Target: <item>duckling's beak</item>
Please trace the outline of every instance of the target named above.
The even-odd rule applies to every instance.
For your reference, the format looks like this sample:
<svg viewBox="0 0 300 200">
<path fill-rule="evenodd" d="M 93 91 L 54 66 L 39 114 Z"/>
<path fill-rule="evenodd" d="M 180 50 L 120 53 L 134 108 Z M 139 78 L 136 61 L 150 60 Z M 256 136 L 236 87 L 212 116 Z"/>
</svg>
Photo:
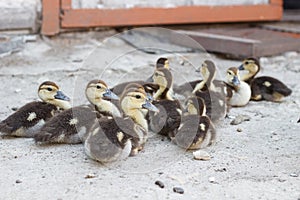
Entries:
<svg viewBox="0 0 300 200">
<path fill-rule="evenodd" d="M 241 83 L 240 82 L 237 76 L 234 76 L 232 80 L 232 83 L 236 86 L 237 86 Z"/>
<path fill-rule="evenodd" d="M 67 101 L 70 101 L 70 98 L 67 96 L 61 91 L 57 91 L 56 95 L 53 97 L 56 99 Z"/>
<path fill-rule="evenodd" d="M 153 82 L 153 75 L 152 75 L 145 81 L 149 83 Z"/>
<path fill-rule="evenodd" d="M 119 97 L 114 93 L 110 90 L 108 89 L 106 89 L 106 91 L 103 95 L 103 97 L 115 100 L 119 100 Z"/>
<path fill-rule="evenodd" d="M 154 99 L 153 98 L 153 96 L 148 93 L 147 94 L 147 101 L 148 99 L 151 103 Z"/>
<path fill-rule="evenodd" d="M 151 111 L 155 112 L 159 112 L 159 109 L 155 106 L 148 100 L 146 100 L 146 103 L 142 105 L 142 107 Z"/>
<path fill-rule="evenodd" d="M 239 66 L 238 69 L 241 70 L 245 70 L 244 65 L 243 64 Z"/>
</svg>

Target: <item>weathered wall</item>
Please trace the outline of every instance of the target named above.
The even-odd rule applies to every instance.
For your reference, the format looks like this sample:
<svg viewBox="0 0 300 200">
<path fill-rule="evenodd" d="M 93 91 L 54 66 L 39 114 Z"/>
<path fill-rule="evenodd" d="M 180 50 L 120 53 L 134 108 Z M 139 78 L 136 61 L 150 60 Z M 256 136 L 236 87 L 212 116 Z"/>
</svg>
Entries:
<svg viewBox="0 0 300 200">
<path fill-rule="evenodd" d="M 153 1 L 147 0 L 112 0 L 73 0 L 72 3 L 73 8 L 120 8 L 143 7 L 173 7 L 187 5 L 213 5 L 211 6 L 218 5 L 244 5 L 261 4 L 265 4 L 269 2 L 269 0 L 221 0 L 223 1 L 215 0 L 158 0 L 160 1 L 154 0 Z"/>
<path fill-rule="evenodd" d="M 26 29 L 28 29 L 32 31 L 36 31 L 38 29 L 39 25 L 39 18 L 41 10 L 41 0 L 1 0 L 0 3 L 0 30 Z"/>
</svg>

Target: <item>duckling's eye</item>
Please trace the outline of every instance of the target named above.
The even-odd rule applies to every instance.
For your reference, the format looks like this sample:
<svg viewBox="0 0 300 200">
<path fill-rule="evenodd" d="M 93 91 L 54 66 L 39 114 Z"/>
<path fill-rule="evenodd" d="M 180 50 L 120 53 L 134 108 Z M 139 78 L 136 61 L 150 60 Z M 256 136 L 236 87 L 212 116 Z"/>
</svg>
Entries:
<svg viewBox="0 0 300 200">
<path fill-rule="evenodd" d="M 231 72 L 227 72 L 228 75 L 231 75 Z"/>
<path fill-rule="evenodd" d="M 155 76 L 159 76 L 159 75 L 156 71 L 154 74 Z"/>
<path fill-rule="evenodd" d="M 101 86 L 97 85 L 96 87 L 97 89 L 101 89 Z"/>
<path fill-rule="evenodd" d="M 246 60 L 245 65 L 248 65 L 250 63 L 247 61 Z"/>
<path fill-rule="evenodd" d="M 48 91 L 52 91 L 52 88 L 48 87 L 47 89 Z"/>
<path fill-rule="evenodd" d="M 139 95 L 134 96 L 137 98 L 135 99 L 140 99 L 142 97 Z"/>
</svg>

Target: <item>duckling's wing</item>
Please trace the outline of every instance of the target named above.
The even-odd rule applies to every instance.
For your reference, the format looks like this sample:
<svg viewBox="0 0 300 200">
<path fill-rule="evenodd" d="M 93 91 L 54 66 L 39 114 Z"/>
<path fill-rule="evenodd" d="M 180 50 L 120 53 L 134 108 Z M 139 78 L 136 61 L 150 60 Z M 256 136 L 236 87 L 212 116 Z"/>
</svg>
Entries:
<svg viewBox="0 0 300 200">
<path fill-rule="evenodd" d="M 1 122 L 0 123 L 0 132 L 1 132 L 5 135 L 10 135 L 14 133 L 16 131 L 21 128 L 27 129 L 32 127 L 39 123 L 42 120 L 46 121 L 47 120 L 53 116 L 53 113 L 58 109 L 54 105 L 42 102 L 31 102 L 18 109 L 17 111 Z"/>
<path fill-rule="evenodd" d="M 64 111 L 57 115 L 52 118 L 47 122 L 44 125 L 40 130 L 40 131 L 35 134 L 34 138 L 36 142 L 49 143 L 82 143 L 81 138 L 85 135 L 87 131 L 93 124 L 97 117 L 97 113 L 93 111 L 90 107 L 86 106 L 79 106 Z"/>
<path fill-rule="evenodd" d="M 279 81 L 279 80 L 272 77 L 266 76 L 261 76 L 263 77 L 259 77 L 252 80 L 251 85 L 257 85 L 263 93 L 264 92 L 270 94 L 276 92 L 284 96 L 289 96 L 292 92 L 292 90 L 286 86 L 283 82 Z"/>
</svg>

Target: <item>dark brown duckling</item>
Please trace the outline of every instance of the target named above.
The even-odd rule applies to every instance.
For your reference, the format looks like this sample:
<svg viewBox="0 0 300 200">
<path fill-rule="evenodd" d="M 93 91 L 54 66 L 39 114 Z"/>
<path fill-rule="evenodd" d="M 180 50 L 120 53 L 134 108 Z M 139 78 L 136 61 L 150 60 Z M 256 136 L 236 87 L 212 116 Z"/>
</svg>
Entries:
<svg viewBox="0 0 300 200">
<path fill-rule="evenodd" d="M 164 68 L 160 68 L 155 71 L 153 77 L 154 83 L 159 85 L 158 91 L 154 94 L 153 99 L 153 104 L 159 109 L 158 113 L 149 112 L 149 116 L 148 116 L 150 128 L 153 132 L 172 138 L 174 137 L 180 124 L 181 119 L 182 109 L 179 101 L 173 98 L 171 94 L 170 88 L 172 88 L 173 82 L 173 78 L 171 73 L 168 69 Z"/>
<path fill-rule="evenodd" d="M 269 76 L 265 76 L 255 77 L 256 75 L 260 70 L 260 64 L 258 60 L 254 58 L 249 58 L 245 60 L 244 60 L 242 65 L 239 68 L 239 70 L 246 70 L 249 72 L 243 76 L 242 75 L 241 80 L 245 81 L 250 85 L 251 89 L 251 99 L 257 101 L 264 100 L 276 102 L 281 102 L 284 97 L 289 96 L 292 92 L 292 90 L 279 80 Z"/>
<path fill-rule="evenodd" d="M 77 106 L 70 109 L 66 110 L 55 116 L 45 123 L 39 131 L 35 134 L 34 138 L 37 143 L 63 143 L 74 144 L 81 143 L 87 137 L 86 134 L 95 122 L 97 118 L 99 118 L 102 116 L 116 116 L 120 117 L 121 115 L 119 111 L 109 100 L 112 99 L 118 99 L 118 97 L 108 89 L 108 87 L 104 81 L 100 80 L 91 80 L 87 85 L 85 92 L 87 98 L 91 105 L 87 105 Z"/>
<path fill-rule="evenodd" d="M 193 150 L 201 148 L 207 146 L 209 146 L 215 142 L 216 132 L 214 126 L 209 117 L 205 115 L 206 111 L 204 99 L 197 97 L 190 97 L 186 102 L 186 111 L 182 117 L 180 126 L 177 132 L 173 141 L 179 146 L 185 149 L 189 150 Z"/>
<path fill-rule="evenodd" d="M 120 102 L 122 108 L 125 115 L 125 117 L 102 117 L 96 122 L 94 124 L 84 144 L 85 152 L 90 158 L 103 163 L 111 162 L 123 159 L 130 155 L 133 156 L 137 154 L 139 150 L 143 149 L 145 143 L 147 139 L 148 129 L 147 122 L 141 109 L 148 109 L 157 112 L 157 108 L 150 103 L 144 90 L 145 89 L 128 88 L 122 95 Z"/>
<path fill-rule="evenodd" d="M 39 129 L 43 124 L 61 110 L 67 109 L 71 107 L 70 99 L 60 91 L 58 86 L 54 82 L 46 81 L 41 84 L 38 89 L 38 95 L 42 101 L 37 101 L 29 103 L 20 108 L 14 113 L 1 122 L 0 123 L 0 131 L 2 136 L 32 137 L 35 131 Z"/>
</svg>

